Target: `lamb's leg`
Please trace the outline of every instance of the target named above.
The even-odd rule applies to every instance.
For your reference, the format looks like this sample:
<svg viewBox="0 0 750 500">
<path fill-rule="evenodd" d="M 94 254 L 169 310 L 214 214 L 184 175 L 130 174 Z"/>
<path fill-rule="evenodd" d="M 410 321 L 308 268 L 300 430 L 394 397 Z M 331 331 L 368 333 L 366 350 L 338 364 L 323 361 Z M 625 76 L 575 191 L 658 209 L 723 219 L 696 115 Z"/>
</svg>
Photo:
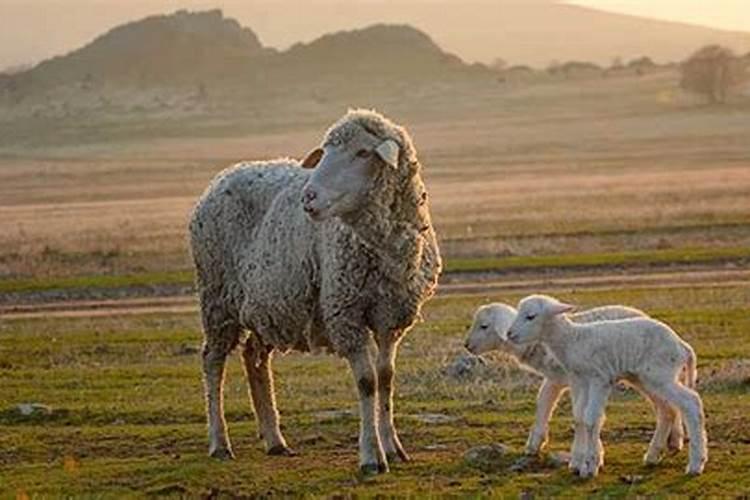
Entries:
<svg viewBox="0 0 750 500">
<path fill-rule="evenodd" d="M 247 340 L 243 353 L 243 361 L 251 399 L 257 419 L 260 433 L 266 443 L 268 455 L 295 455 L 294 451 L 288 447 L 279 427 L 279 416 L 276 406 L 271 365 L 272 357 L 270 350 L 260 344 L 254 336 Z"/>
<path fill-rule="evenodd" d="M 583 418 L 586 433 L 587 449 L 586 457 L 579 471 L 580 477 L 595 477 L 598 473 L 599 469 L 603 462 L 603 447 L 601 446 L 600 435 L 604 420 L 605 415 L 604 410 L 611 391 L 611 384 L 604 382 L 594 381 L 590 381 L 588 391 L 588 399 Z"/>
<path fill-rule="evenodd" d="M 647 451 L 643 459 L 645 464 L 650 465 L 658 463 L 665 447 L 678 450 L 682 448 L 683 436 L 682 421 L 676 409 L 663 399 L 656 395 L 650 392 L 638 382 L 631 381 L 631 385 L 644 397 L 651 403 L 656 415 L 656 427 Z"/>
<path fill-rule="evenodd" d="M 666 383 L 656 380 L 646 384 L 649 390 L 656 393 L 665 400 L 679 409 L 687 426 L 689 441 L 689 462 L 686 470 L 687 474 L 693 475 L 702 474 L 708 455 L 703 406 L 700 396 L 694 391 L 672 380 Z"/>
<path fill-rule="evenodd" d="M 674 451 L 681 451 L 684 445 L 684 430 L 683 421 L 679 410 L 671 405 L 668 405 L 671 411 L 672 418 L 670 431 L 667 445 L 669 450 Z"/>
<path fill-rule="evenodd" d="M 355 378 L 360 400 L 360 434 L 359 439 L 360 461 L 360 469 L 363 474 L 383 473 L 388 471 L 388 465 L 378 432 L 377 417 L 377 378 L 370 354 L 369 343 L 358 351 L 349 355 L 348 360 Z"/>
<path fill-rule="evenodd" d="M 567 386 L 550 381 L 551 380 L 545 378 L 541 385 L 537 396 L 536 417 L 535 423 L 531 430 L 527 440 L 525 451 L 527 455 L 536 455 L 546 444 L 548 440 L 549 422 L 557 404 Z"/>
<path fill-rule="evenodd" d="M 230 342 L 224 341 L 228 339 L 224 337 L 207 337 L 202 352 L 205 394 L 207 410 L 209 445 L 209 456 L 224 460 L 234 458 L 227 431 L 227 427 L 224 415 L 223 400 L 223 388 L 225 373 L 226 358 L 236 344 L 236 336 Z"/>
<path fill-rule="evenodd" d="M 571 381 L 570 389 L 571 387 L 572 410 L 574 422 L 574 436 L 571 449 L 571 458 L 568 467 L 573 473 L 578 473 L 581 467 L 585 457 L 586 438 L 583 420 L 583 416 L 587 403 L 588 395 L 587 382 L 575 379 Z"/>
<path fill-rule="evenodd" d="M 378 428 L 383 448 L 389 461 L 399 459 L 405 462 L 410 460 L 401 443 L 394 424 L 394 408 L 393 404 L 395 361 L 398 345 L 393 336 L 378 341 L 379 350 L 376 364 L 378 380 L 377 388 L 378 394 Z"/>
</svg>

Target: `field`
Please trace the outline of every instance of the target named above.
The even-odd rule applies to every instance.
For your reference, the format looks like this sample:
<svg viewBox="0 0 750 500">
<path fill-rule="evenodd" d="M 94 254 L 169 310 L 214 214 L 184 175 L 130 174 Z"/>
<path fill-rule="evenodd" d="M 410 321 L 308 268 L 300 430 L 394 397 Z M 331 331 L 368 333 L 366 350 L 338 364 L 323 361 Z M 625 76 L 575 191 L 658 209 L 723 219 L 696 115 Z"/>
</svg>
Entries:
<svg viewBox="0 0 750 500">
<path fill-rule="evenodd" d="M 39 141 L 16 142 L 0 139 L 0 497 L 189 495 L 236 497 L 270 493 L 323 495 L 430 494 L 579 495 L 750 495 L 750 425 L 750 149 L 747 99 L 716 107 L 702 106 L 676 90 L 676 73 L 663 71 L 646 76 L 490 87 L 442 88 L 403 102 L 375 99 L 379 108 L 410 127 L 420 153 L 447 268 L 438 294 L 402 347 L 398 365 L 396 414 L 403 441 L 415 461 L 393 465 L 390 475 L 364 480 L 355 475 L 357 421 L 354 382 L 342 376 L 346 362 L 332 357 L 292 354 L 276 356 L 277 392 L 286 436 L 301 455 L 293 458 L 265 457 L 257 433 L 238 360 L 231 360 L 227 390 L 227 415 L 238 460 L 219 464 L 207 459 L 199 354 L 201 335 L 192 289 L 185 226 L 192 203 L 219 169 L 236 161 L 286 155 L 303 157 L 350 102 L 312 110 L 299 122 L 286 112 L 266 129 L 250 119 L 217 121 L 214 128 L 171 129 L 163 122 L 124 117 L 121 124 L 73 125 L 60 136 L 41 125 Z M 576 480 L 544 458 L 520 472 L 508 470 L 520 455 L 533 415 L 536 380 L 499 356 L 461 380 L 443 371 L 462 351 L 463 338 L 475 306 L 494 300 L 513 302 L 530 292 L 550 292 L 582 306 L 625 302 L 672 324 L 695 347 L 699 357 L 699 388 L 706 406 L 711 458 L 703 477 L 684 478 L 685 451 L 650 469 L 640 465 L 654 423 L 647 404 L 629 392 L 618 392 L 610 404 L 605 428 L 606 468 L 593 482 Z M 470 447 L 495 442 L 506 444 L 510 451 L 492 470 L 479 470 L 464 462 L 463 455 Z M 563 402 L 553 423 L 551 450 L 567 450 L 571 437 L 569 403 Z M 16 407 L 23 403 L 43 403 L 50 409 L 24 417 Z M 12 129 L 13 123 L 0 123 L 0 132 Z"/>
</svg>

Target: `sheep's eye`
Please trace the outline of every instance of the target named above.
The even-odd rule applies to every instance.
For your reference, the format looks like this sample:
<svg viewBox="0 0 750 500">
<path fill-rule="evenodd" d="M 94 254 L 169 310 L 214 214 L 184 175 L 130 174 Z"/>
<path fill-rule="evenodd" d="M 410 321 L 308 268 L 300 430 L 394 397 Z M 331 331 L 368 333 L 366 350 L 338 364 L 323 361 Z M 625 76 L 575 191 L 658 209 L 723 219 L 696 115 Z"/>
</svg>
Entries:
<svg viewBox="0 0 750 500">
<path fill-rule="evenodd" d="M 526 319 L 527 321 L 531 321 L 536 318 L 536 314 L 528 314 L 526 315 Z"/>
<path fill-rule="evenodd" d="M 365 149 L 359 149 L 361 150 L 357 151 L 356 156 L 360 158 L 368 158 L 372 155 L 372 151 Z"/>
<path fill-rule="evenodd" d="M 480 324 L 480 329 L 485 330 L 489 327 L 488 326 L 487 324 L 482 324 L 481 326 Z"/>
</svg>

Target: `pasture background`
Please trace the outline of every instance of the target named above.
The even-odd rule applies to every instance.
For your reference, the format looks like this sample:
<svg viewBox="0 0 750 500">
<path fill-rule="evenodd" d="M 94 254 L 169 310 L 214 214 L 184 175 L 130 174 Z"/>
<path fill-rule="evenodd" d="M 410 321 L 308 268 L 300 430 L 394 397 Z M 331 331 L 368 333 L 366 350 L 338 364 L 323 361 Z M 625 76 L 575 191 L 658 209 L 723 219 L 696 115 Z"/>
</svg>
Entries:
<svg viewBox="0 0 750 500">
<path fill-rule="evenodd" d="M 410 128 L 419 151 L 447 267 L 442 293 L 426 307 L 426 322 L 417 326 L 404 343 L 398 365 L 397 422 L 414 463 L 393 465 L 391 474 L 362 483 L 356 476 L 356 400 L 352 381 L 341 375 L 346 363 L 331 357 L 292 354 L 276 357 L 277 387 L 285 434 L 301 456 L 290 459 L 263 456 L 238 361 L 230 362 L 226 412 L 238 460 L 228 465 L 207 460 L 198 348 L 202 337 L 190 289 L 191 277 L 185 229 L 191 205 L 217 171 L 237 161 L 286 155 L 301 157 L 318 143 L 326 126 L 353 104 L 343 96 L 299 114 L 291 107 L 268 117 L 228 113 L 207 124 L 198 118 L 146 119 L 134 112 L 112 121 L 71 122 L 59 130 L 52 121 L 0 121 L 0 385 L 0 495 L 174 495 L 335 494 L 554 493 L 735 495 L 749 493 L 750 441 L 749 263 L 750 255 L 750 103 L 741 98 L 725 106 L 704 106 L 676 90 L 678 75 L 672 68 L 645 75 L 506 85 L 447 85 L 398 99 L 375 95 L 366 101 Z M 583 483 L 543 461 L 522 474 L 506 470 L 518 456 L 533 416 L 535 380 L 499 358 L 466 380 L 452 380 L 441 371 L 458 354 L 474 307 L 492 300 L 514 301 L 530 291 L 555 293 L 584 307 L 619 302 L 639 307 L 672 324 L 699 352 L 700 388 L 706 402 L 711 455 L 705 476 L 684 478 L 685 451 L 651 470 L 640 465 L 653 424 L 647 405 L 630 394 L 619 394 L 611 403 L 604 437 L 608 462 L 601 478 Z M 470 446 L 500 441 L 513 450 L 496 471 L 482 472 L 464 465 L 462 455 Z M 566 402 L 553 420 L 552 449 L 565 450 L 572 435 Z M 23 401 L 50 404 L 51 416 L 22 417 L 14 407 Z"/>
</svg>

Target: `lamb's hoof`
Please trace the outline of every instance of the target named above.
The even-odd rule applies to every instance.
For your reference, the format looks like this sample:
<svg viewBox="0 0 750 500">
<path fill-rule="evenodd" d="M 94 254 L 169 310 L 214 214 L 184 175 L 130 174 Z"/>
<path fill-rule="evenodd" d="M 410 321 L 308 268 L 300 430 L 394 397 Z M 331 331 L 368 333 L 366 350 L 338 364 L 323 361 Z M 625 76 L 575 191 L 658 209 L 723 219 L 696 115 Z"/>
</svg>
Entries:
<svg viewBox="0 0 750 500">
<path fill-rule="evenodd" d="M 689 464 L 686 469 L 686 474 L 690 476 L 695 476 L 700 475 L 703 473 L 704 469 L 704 465 L 705 464 L 701 463 L 696 465 Z"/>
<path fill-rule="evenodd" d="M 673 453 L 681 452 L 684 446 L 684 440 L 680 439 L 678 440 L 674 440 L 670 439 L 667 446 L 669 451 Z"/>
<path fill-rule="evenodd" d="M 646 453 L 643 458 L 643 462 L 645 466 L 651 467 L 655 466 L 660 463 L 661 459 L 659 455 L 655 455 L 648 453 Z"/>
<path fill-rule="evenodd" d="M 225 461 L 234 460 L 235 456 L 231 449 L 227 448 L 218 448 L 208 453 L 210 457 L 218 460 Z"/>
<path fill-rule="evenodd" d="M 272 456 L 286 456 L 290 457 L 299 455 L 296 451 L 284 445 L 277 445 L 272 447 L 267 451 L 267 455 Z"/>
</svg>

